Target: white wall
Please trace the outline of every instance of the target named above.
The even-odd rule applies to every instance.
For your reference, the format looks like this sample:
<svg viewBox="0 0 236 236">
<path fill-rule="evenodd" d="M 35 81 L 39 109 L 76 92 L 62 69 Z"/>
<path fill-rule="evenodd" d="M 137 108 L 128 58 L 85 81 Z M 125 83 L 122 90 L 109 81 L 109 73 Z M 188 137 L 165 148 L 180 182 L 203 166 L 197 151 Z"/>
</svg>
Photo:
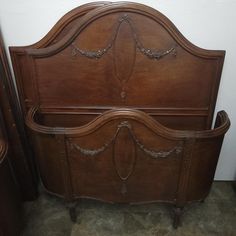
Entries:
<svg viewBox="0 0 236 236">
<path fill-rule="evenodd" d="M 136 0 L 136 1 L 150 6 L 157 9 L 168 17 L 189 40 L 198 46 L 209 49 L 225 49 L 227 52 L 219 93 L 217 104 L 216 111 L 223 109 L 227 111 L 232 123 L 231 128 L 225 138 L 216 174 L 215 179 L 220 180 L 230 180 L 235 179 L 236 175 L 236 81 L 236 29 L 235 25 L 236 19 L 236 0 L 155 0 Z M 44 36 L 57 21 L 62 16 L 68 11 L 79 5 L 89 2 L 85 0 L 82 1 L 68 0 L 0 0 L 0 24 L 6 46 L 12 45 L 26 45 L 34 43 Z"/>
</svg>

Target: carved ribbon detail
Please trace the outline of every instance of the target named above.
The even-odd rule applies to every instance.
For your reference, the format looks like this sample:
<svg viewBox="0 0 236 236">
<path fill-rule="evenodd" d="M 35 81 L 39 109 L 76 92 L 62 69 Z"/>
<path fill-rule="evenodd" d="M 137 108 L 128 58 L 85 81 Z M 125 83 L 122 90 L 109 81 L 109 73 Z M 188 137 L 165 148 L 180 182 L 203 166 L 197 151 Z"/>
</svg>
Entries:
<svg viewBox="0 0 236 236">
<path fill-rule="evenodd" d="M 158 151 L 147 148 L 144 144 L 141 143 L 133 132 L 131 124 L 127 121 L 122 121 L 117 127 L 117 129 L 113 137 L 107 142 L 100 147 L 95 149 L 89 149 L 83 148 L 77 144 L 70 142 L 71 147 L 77 150 L 81 153 L 86 156 L 95 156 L 105 151 L 115 140 L 121 128 L 125 127 L 128 128 L 131 135 L 131 136 L 136 144 L 141 150 L 152 158 L 156 159 L 161 158 L 165 158 L 169 156 L 173 153 L 178 154 L 182 151 L 182 146 L 176 146 L 171 149 L 167 151 L 160 150 Z"/>
<path fill-rule="evenodd" d="M 179 154 L 182 150 L 182 147 L 181 146 L 177 146 L 172 149 L 168 151 L 156 151 L 148 149 L 136 139 L 135 141 L 139 148 L 147 154 L 153 158 L 164 158 L 168 156 L 173 153 Z"/>
<path fill-rule="evenodd" d="M 136 47 L 142 54 L 146 55 L 149 59 L 153 59 L 158 60 L 165 56 L 169 54 L 173 54 L 175 57 L 177 53 L 176 49 L 176 45 L 174 45 L 168 49 L 166 50 L 160 50 L 148 48 L 145 48 L 143 44 L 140 40 L 137 34 L 134 26 L 132 21 L 126 13 L 125 15 L 118 19 L 118 22 L 112 35 L 106 46 L 104 48 L 96 50 L 89 50 L 81 49 L 78 47 L 73 43 L 71 44 L 72 50 L 72 56 L 76 56 L 77 54 L 81 54 L 81 55 L 91 59 L 99 59 L 105 54 L 112 48 L 116 39 L 117 34 L 122 23 L 122 22 L 126 22 L 130 27 L 134 41 L 135 41 Z"/>
<path fill-rule="evenodd" d="M 82 55 L 91 59 L 98 59 L 102 57 L 112 46 L 112 44 L 108 44 L 105 48 L 97 50 L 98 51 L 89 51 L 83 50 L 75 46 L 74 43 L 71 44 L 72 48 L 72 56 L 76 56 L 78 51 L 81 55 Z"/>
</svg>

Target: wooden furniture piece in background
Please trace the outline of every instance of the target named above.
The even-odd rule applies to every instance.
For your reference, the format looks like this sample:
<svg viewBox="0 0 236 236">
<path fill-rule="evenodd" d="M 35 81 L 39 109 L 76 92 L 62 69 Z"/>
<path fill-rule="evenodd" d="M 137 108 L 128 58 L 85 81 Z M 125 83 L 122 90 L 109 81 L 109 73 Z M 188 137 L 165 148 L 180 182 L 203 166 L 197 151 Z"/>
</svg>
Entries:
<svg viewBox="0 0 236 236">
<path fill-rule="evenodd" d="M 28 143 L 24 125 L 24 120 L 23 115 L 20 108 L 13 80 L 10 71 L 9 66 L 5 52 L 3 40 L 0 33 L 0 106 L 2 110 L 3 120 L 6 131 L 6 138 L 9 143 L 11 153 L 10 157 L 13 168 L 18 182 L 20 187 L 21 196 L 23 200 L 32 200 L 36 198 L 37 194 L 37 177 L 32 157 L 32 152 Z"/>
<path fill-rule="evenodd" d="M 1 109 L 0 107 L 0 236 L 19 236 L 22 227 L 21 214 L 21 201 L 19 189 L 12 169 L 10 160 L 9 156 L 11 154 L 9 146 L 6 139 L 6 134 L 4 122 Z"/>
<path fill-rule="evenodd" d="M 208 194 L 212 183 L 224 135 L 229 128 L 230 122 L 224 110 L 218 113 L 214 129 L 211 129 L 214 111 L 224 58 L 225 52 L 200 49 L 189 42 L 164 15 L 153 9 L 140 4 L 122 2 L 118 3 L 106 3 L 102 2 L 82 6 L 72 11 L 62 18 L 44 39 L 31 46 L 10 48 L 21 103 L 26 118 L 25 122 L 31 133 L 42 182 L 48 192 L 64 198 L 70 203 L 79 198 L 93 198 L 109 202 L 135 203 L 152 202 L 167 202 L 174 205 L 174 227 L 178 226 L 184 206 L 191 202 L 203 200 Z M 71 217 L 75 220 L 74 208 L 70 208 Z"/>
<path fill-rule="evenodd" d="M 10 169 L 9 159 L 7 155 L 8 146 L 4 139 L 0 139 L 0 207 L 1 211 L 0 212 L 0 235 L 5 236 L 16 236 L 20 235 L 21 226 L 20 205 L 20 196 L 15 182 L 13 177 L 11 167 Z"/>
</svg>

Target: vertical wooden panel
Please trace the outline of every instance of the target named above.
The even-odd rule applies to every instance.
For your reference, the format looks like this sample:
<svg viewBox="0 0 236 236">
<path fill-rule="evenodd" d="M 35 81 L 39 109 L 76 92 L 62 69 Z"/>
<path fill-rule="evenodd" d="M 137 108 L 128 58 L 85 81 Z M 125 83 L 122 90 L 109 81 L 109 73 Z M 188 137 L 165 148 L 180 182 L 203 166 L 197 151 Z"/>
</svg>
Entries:
<svg viewBox="0 0 236 236">
<path fill-rule="evenodd" d="M 30 146 L 25 132 L 24 125 L 23 117 L 18 103 L 17 96 L 12 78 L 10 72 L 9 67 L 3 45 L 2 39 L 0 34 L 0 106 L 2 110 L 3 116 L 4 124 L 2 124 L 6 129 L 5 135 L 8 139 L 9 144 L 10 148 L 10 158 L 17 180 L 19 184 L 22 197 L 22 199 L 27 200 L 33 200 L 37 195 L 36 185 L 37 179 L 32 156 L 31 155 Z"/>
</svg>

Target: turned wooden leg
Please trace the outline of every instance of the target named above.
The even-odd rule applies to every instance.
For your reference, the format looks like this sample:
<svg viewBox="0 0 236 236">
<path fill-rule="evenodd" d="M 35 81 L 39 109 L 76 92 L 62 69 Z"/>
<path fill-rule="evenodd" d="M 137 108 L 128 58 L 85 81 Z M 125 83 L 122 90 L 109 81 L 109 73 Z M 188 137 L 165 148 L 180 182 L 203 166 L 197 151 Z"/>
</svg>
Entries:
<svg viewBox="0 0 236 236">
<path fill-rule="evenodd" d="M 70 202 L 68 203 L 67 204 L 67 205 L 69 212 L 70 217 L 72 222 L 76 222 L 77 218 L 76 209 L 76 203 L 74 202 Z"/>
<path fill-rule="evenodd" d="M 178 228 L 179 225 L 180 227 L 181 221 L 181 217 L 183 213 L 183 207 L 174 207 L 173 211 L 174 213 L 173 223 L 173 227 L 176 229 Z"/>
</svg>

